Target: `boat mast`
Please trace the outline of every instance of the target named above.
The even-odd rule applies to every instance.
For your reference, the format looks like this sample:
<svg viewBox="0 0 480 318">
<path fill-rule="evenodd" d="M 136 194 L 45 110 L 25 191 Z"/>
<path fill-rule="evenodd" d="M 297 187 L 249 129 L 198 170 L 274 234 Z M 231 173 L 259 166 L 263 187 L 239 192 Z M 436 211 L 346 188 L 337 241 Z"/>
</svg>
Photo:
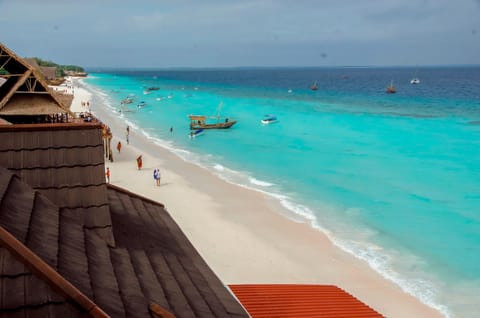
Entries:
<svg viewBox="0 0 480 318">
<path fill-rule="evenodd" d="M 223 106 L 223 102 L 220 102 L 217 108 L 217 113 L 215 117 L 216 117 L 217 120 L 217 124 L 220 118 L 221 111 Z"/>
</svg>

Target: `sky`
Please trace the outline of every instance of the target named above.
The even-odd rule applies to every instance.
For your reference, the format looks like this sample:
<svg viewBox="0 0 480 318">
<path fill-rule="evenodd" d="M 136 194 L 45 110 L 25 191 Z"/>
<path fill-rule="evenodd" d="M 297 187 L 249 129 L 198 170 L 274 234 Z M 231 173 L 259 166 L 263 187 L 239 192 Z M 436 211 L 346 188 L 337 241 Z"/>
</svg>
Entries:
<svg viewBox="0 0 480 318">
<path fill-rule="evenodd" d="M 157 68 L 193 67 L 356 66 L 403 66 L 480 64 L 480 0 L 180 0 L 75 0 L 0 0 L 0 41 L 20 56 L 25 57 L 37 56 L 61 64 L 73 64 L 87 67 L 134 67 Z"/>
</svg>

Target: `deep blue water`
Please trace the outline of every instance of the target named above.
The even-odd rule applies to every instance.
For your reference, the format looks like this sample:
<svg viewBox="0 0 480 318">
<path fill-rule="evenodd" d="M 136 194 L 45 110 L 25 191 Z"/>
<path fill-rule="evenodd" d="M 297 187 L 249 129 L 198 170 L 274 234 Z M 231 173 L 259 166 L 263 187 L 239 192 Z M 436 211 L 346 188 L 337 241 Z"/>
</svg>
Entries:
<svg viewBox="0 0 480 318">
<path fill-rule="evenodd" d="M 229 181 L 269 193 L 277 198 L 290 209 L 292 218 L 305 220 L 329 235 L 336 244 L 366 261 L 384 276 L 395 281 L 405 290 L 449 315 L 461 317 L 475 317 L 480 315 L 480 206 L 480 67 L 348 68 L 175 70 L 142 70 L 120 71 L 110 70 L 92 74 L 86 81 L 92 89 L 101 91 L 103 101 L 112 111 L 133 127 L 186 159 L 206 167 Z M 188 114 L 212 115 L 221 101 L 223 105 L 222 113 L 239 122 L 229 130 L 207 131 L 203 136 L 193 139 L 188 138 Z M 270 125 L 261 125 L 260 120 L 264 114 L 275 114 L 280 122 Z M 121 107 L 119 102 L 129 95 L 134 95 L 135 103 Z M 385 94 L 385 88 L 392 80 L 397 89 L 397 94 Z M 145 94 L 145 87 L 158 86 L 159 90 Z M 420 85 L 409 84 L 414 75 L 421 79 Z M 311 91 L 308 86 L 317 81 L 318 91 Z M 140 110 L 135 106 L 144 100 L 148 105 Z"/>
</svg>

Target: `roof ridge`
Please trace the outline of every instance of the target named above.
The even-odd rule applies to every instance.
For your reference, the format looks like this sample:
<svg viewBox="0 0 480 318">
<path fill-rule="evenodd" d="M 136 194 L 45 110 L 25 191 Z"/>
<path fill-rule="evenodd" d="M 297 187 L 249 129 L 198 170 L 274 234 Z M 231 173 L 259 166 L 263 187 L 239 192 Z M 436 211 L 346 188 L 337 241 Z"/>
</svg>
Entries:
<svg viewBox="0 0 480 318">
<path fill-rule="evenodd" d="M 8 189 L 13 179 L 16 174 L 13 173 L 4 167 L 0 165 L 0 169 L 6 169 L 4 170 L 10 173 L 6 174 L 4 174 L 9 176 L 7 184 L 2 182 L 1 187 L 2 192 L 0 192 L 0 207 L 4 199 Z"/>
<path fill-rule="evenodd" d="M 82 148 L 80 149 L 87 148 L 93 148 L 102 147 L 102 149 L 104 145 L 100 143 L 96 144 L 84 145 L 64 146 L 60 146 L 44 147 L 26 148 L 28 147 L 22 148 L 14 147 L 7 149 L 2 149 L 2 151 L 9 152 L 13 152 L 40 151 L 51 150 L 51 149 L 55 150 L 64 149 L 69 149 L 67 150 Z"/>
<path fill-rule="evenodd" d="M 107 189 L 110 188 L 116 191 L 126 194 L 130 196 L 135 197 L 148 202 L 155 205 L 159 206 L 165 209 L 166 208 L 164 204 L 153 200 L 151 199 L 135 193 L 120 187 L 116 186 L 112 184 L 105 184 L 107 185 Z"/>
</svg>

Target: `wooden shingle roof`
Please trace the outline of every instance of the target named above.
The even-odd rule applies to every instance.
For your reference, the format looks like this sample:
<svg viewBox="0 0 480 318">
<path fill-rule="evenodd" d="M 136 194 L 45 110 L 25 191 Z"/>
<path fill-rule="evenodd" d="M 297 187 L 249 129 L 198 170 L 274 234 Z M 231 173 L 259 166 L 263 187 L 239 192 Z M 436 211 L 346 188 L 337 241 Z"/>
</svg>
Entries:
<svg viewBox="0 0 480 318">
<path fill-rule="evenodd" d="M 62 220 L 58 208 L 44 196 L 27 185 L 17 176 L 7 169 L 0 167 L 0 232 L 5 231 L 38 256 L 47 266 L 63 275 L 67 276 L 65 270 L 70 271 L 69 266 L 63 266 L 64 262 L 71 262 L 69 257 L 78 253 L 80 247 L 61 239 L 60 227 L 65 225 L 72 220 Z M 11 316 L 55 317 L 83 317 L 87 312 L 73 298 L 59 291 L 58 286 L 41 278 L 33 264 L 35 260 L 25 261 L 18 256 L 19 252 L 17 249 L 13 250 L 8 239 L 2 233 L 0 243 L 0 312 L 2 317 Z"/>
<path fill-rule="evenodd" d="M 116 248 L 110 248 L 110 256 L 117 279 L 120 293 L 139 300 L 125 307 L 128 316 L 145 308 L 146 301 L 154 302 L 173 313 L 178 317 L 249 317 L 244 310 L 204 261 L 162 205 L 141 197 L 122 189 L 109 185 L 108 190 Z"/>
<path fill-rule="evenodd" d="M 103 144 L 101 136 L 101 125 L 84 123 L 79 125 L 71 124 L 41 124 L 0 126 L 0 162 L 16 173 L 33 188 L 39 191 L 61 208 L 63 214 L 74 215 L 80 214 L 82 218 L 82 225 L 97 232 L 101 236 L 113 244 L 110 215 L 104 175 Z"/>
<path fill-rule="evenodd" d="M 178 317 L 249 317 L 244 309 L 203 260 L 162 205 L 117 187 L 105 184 L 101 127 L 95 124 L 57 125 L 14 125 L 0 127 L 0 225 L 49 265 L 96 305 L 112 317 L 152 317 L 151 308 L 159 308 Z M 76 316 L 84 314 L 86 310 L 62 294 L 57 294 L 51 284 L 42 280 L 47 299 L 37 300 L 31 297 L 39 286 L 30 284 L 29 280 L 39 279 L 27 266 L 19 266 L 19 262 L 8 250 L 0 249 L 0 277 L 1 317 L 14 317 L 34 309 L 45 313 L 54 304 L 59 312 L 51 313 L 49 317 Z M 19 269 L 11 273 L 11 267 Z"/>
</svg>

